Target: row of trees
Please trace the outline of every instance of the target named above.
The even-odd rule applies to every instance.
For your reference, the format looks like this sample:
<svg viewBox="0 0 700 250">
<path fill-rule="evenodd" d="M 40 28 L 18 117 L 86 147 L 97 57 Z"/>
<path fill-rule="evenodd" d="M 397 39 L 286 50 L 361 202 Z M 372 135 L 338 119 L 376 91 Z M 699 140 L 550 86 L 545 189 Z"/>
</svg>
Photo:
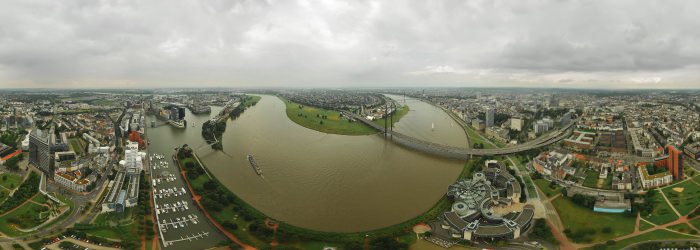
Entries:
<svg viewBox="0 0 700 250">
<path fill-rule="evenodd" d="M 545 219 L 535 219 L 533 223 L 534 223 L 532 232 L 530 233 L 530 237 L 534 238 L 541 239 L 554 244 L 554 245 L 558 245 L 558 241 L 556 239 L 553 235 L 550 227 L 546 223 Z"/>
<path fill-rule="evenodd" d="M 4 203 L 0 204 L 0 214 L 4 213 L 10 210 L 15 208 L 33 196 L 38 192 L 39 184 L 40 180 L 40 176 L 34 172 L 31 172 L 29 176 L 20 186 Z"/>
<path fill-rule="evenodd" d="M 14 171 L 19 171 L 19 167 L 18 162 L 24 159 L 24 154 L 18 154 L 18 155 L 9 159 L 5 162 L 5 165 L 9 170 Z"/>
<path fill-rule="evenodd" d="M 222 135 L 226 129 L 226 119 L 220 119 L 216 121 L 208 121 L 202 124 L 202 137 L 209 142 L 219 141 L 211 146 L 216 150 L 222 150 L 223 148 L 221 140 Z M 258 101 L 253 101 L 253 97 L 244 95 L 241 98 L 241 104 L 235 108 L 228 114 L 231 119 L 236 119 L 244 112 L 247 107 L 256 105 Z"/>
</svg>

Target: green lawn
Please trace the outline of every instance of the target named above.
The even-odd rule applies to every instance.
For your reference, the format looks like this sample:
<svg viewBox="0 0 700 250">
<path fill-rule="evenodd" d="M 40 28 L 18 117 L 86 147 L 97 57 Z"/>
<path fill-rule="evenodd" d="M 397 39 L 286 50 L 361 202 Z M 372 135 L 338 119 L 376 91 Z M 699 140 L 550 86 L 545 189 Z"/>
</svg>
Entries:
<svg viewBox="0 0 700 250">
<path fill-rule="evenodd" d="M 694 219 L 688 222 L 696 228 L 700 229 L 700 218 L 695 218 L 697 219 Z"/>
<path fill-rule="evenodd" d="M 693 239 L 697 239 L 696 237 L 692 237 L 661 229 L 659 229 L 640 235 L 629 238 L 616 242 L 616 244 L 608 246 L 604 249 L 614 250 L 618 250 L 635 243 L 653 240 L 676 240 Z M 593 249 L 592 247 L 590 248 L 584 248 L 587 249 Z"/>
<path fill-rule="evenodd" d="M 678 219 L 678 217 L 673 211 L 669 205 L 665 200 L 661 194 L 657 193 L 650 198 L 654 204 L 654 208 L 652 212 L 649 216 L 643 217 L 645 219 L 657 225 L 662 225 L 674 221 Z"/>
<path fill-rule="evenodd" d="M 599 171 L 589 170 L 586 172 L 586 176 L 587 175 L 583 185 L 587 187 L 595 188 L 599 188 L 597 184 L 599 179 Z"/>
<path fill-rule="evenodd" d="M 109 227 L 105 228 L 90 230 L 85 230 L 85 232 L 91 235 L 105 238 L 116 239 L 122 239 L 122 236 L 120 232 L 114 228 Z M 126 231 L 130 230 L 130 225 L 125 225 L 127 226 L 119 226 L 118 228 L 124 231 Z M 135 224 L 137 223 L 133 223 L 131 224 Z"/>
<path fill-rule="evenodd" d="M 537 191 L 530 176 L 526 174 L 523 174 L 522 176 L 525 182 L 526 187 L 531 198 L 535 198 L 538 197 L 537 192 Z M 544 198 L 543 196 L 542 198 Z"/>
<path fill-rule="evenodd" d="M 694 231 L 687 223 L 683 223 L 679 224 L 668 227 L 669 229 L 683 233 L 692 234 L 693 234 L 692 231 Z M 699 233 L 696 231 L 695 231 L 694 233 L 695 234 Z"/>
<path fill-rule="evenodd" d="M 687 181 L 680 184 L 664 188 L 662 190 L 671 203 L 681 215 L 685 215 L 689 214 L 693 210 L 700 205 L 700 186 L 699 186 L 691 181 Z M 678 192 L 673 190 L 675 188 L 683 188 L 682 192 Z"/>
<path fill-rule="evenodd" d="M 485 140 L 485 137 L 483 140 L 471 126 L 466 126 L 465 128 L 472 144 L 472 146 L 476 143 L 480 143 L 484 145 L 484 149 L 489 149 L 496 148 Z"/>
<path fill-rule="evenodd" d="M 39 218 L 40 213 L 44 207 L 34 203 L 28 202 L 14 211 L 4 216 L 0 217 L 0 232 L 1 232 L 9 236 L 19 236 L 29 234 L 14 229 L 19 226 L 19 227 L 27 229 L 41 224 L 44 220 Z"/>
<path fill-rule="evenodd" d="M 71 139 L 70 142 L 71 147 L 73 151 L 77 154 L 81 154 L 82 150 L 79 143 L 78 143 L 77 139 Z"/>
<path fill-rule="evenodd" d="M 9 191 L 7 191 L 4 189 L 0 189 L 0 204 L 2 204 L 9 196 Z"/>
<path fill-rule="evenodd" d="M 607 176 L 603 185 L 602 188 L 607 189 L 612 189 L 612 184 L 613 174 L 609 173 Z"/>
<path fill-rule="evenodd" d="M 640 219 L 639 230 L 642 231 L 643 231 L 653 228 L 654 226 L 648 223 L 641 220 Z"/>
<path fill-rule="evenodd" d="M 48 197 L 46 195 L 41 194 L 37 195 L 34 199 L 31 200 L 40 204 L 43 204 L 47 202 L 48 201 Z"/>
<path fill-rule="evenodd" d="M 519 155 L 511 155 L 510 158 L 514 160 L 513 161 L 521 172 L 525 172 L 528 170 L 525 168 L 525 164 L 527 163 L 527 160 L 523 159 L 523 157 Z"/>
<path fill-rule="evenodd" d="M 563 187 L 560 186 L 556 184 L 554 184 L 554 188 L 550 188 L 550 181 L 543 179 L 538 179 L 533 181 L 535 182 L 535 183 L 540 190 L 544 192 L 547 197 L 552 197 L 560 193 L 563 188 Z"/>
<path fill-rule="evenodd" d="M 18 187 L 19 185 L 22 181 L 22 177 L 9 174 L 0 174 L 0 185 L 1 185 L 6 188 L 11 190 Z"/>
<path fill-rule="evenodd" d="M 576 205 L 567 198 L 563 197 L 559 197 L 551 201 L 560 216 L 565 229 L 570 229 L 571 233 L 566 235 L 573 239 L 572 234 L 582 234 L 584 240 L 579 240 L 583 243 L 590 242 L 600 242 L 632 233 L 636 222 L 635 218 L 628 217 L 622 214 L 600 213 L 594 212 L 590 209 Z M 610 233 L 603 233 L 605 227 L 610 229 Z"/>
<path fill-rule="evenodd" d="M 280 98 L 286 105 L 286 113 L 289 119 L 298 124 L 304 127 L 321 132 L 333 134 L 354 135 L 364 135 L 377 133 L 377 131 L 359 121 L 352 122 L 340 118 L 340 112 L 301 105 L 282 98 Z M 321 117 L 325 116 L 328 118 L 322 119 Z"/>
<path fill-rule="evenodd" d="M 246 101 L 242 104 L 243 106 L 248 107 L 252 105 L 253 103 L 257 103 L 261 98 L 261 96 L 251 95 L 245 95 L 252 98 Z"/>
</svg>

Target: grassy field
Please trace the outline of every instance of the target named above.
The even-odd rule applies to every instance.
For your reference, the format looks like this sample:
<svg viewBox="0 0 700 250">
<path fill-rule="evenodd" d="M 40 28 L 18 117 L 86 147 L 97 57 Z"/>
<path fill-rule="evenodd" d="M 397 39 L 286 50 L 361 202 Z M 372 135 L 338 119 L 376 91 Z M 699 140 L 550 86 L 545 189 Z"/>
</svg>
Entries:
<svg viewBox="0 0 700 250">
<path fill-rule="evenodd" d="M 695 218 L 697 219 L 694 219 L 688 222 L 696 228 L 699 228 L 700 230 L 700 218 Z"/>
<path fill-rule="evenodd" d="M 533 181 L 529 175 L 525 174 L 522 175 L 522 176 L 525 182 L 526 187 L 531 198 L 535 198 L 538 197 L 537 192 L 537 191 L 535 188 L 534 182 Z M 544 198 L 543 196 L 542 198 Z"/>
<path fill-rule="evenodd" d="M 4 202 L 9 196 L 10 191 L 7 189 L 12 190 L 18 187 L 22 180 L 22 177 L 17 176 L 8 174 L 0 174 L 0 186 L 0 204 Z"/>
<path fill-rule="evenodd" d="M 555 184 L 554 188 L 550 188 L 550 181 L 543 179 L 538 179 L 533 181 L 535 182 L 535 183 L 541 191 L 543 191 L 547 197 L 552 197 L 560 193 L 563 188 L 559 185 Z"/>
<path fill-rule="evenodd" d="M 82 151 L 82 147 L 81 149 L 79 142 L 78 143 L 77 139 L 69 139 L 71 148 L 76 154 L 80 155 Z"/>
<path fill-rule="evenodd" d="M 584 181 L 584 186 L 594 188 L 598 188 L 599 173 L 598 171 L 588 170 L 586 173 L 587 176 Z"/>
<path fill-rule="evenodd" d="M 697 239 L 696 237 L 692 237 L 661 229 L 658 229 L 644 234 L 629 238 L 616 242 L 616 244 L 610 246 L 606 246 L 605 250 L 606 249 L 613 250 L 617 250 L 622 249 L 627 246 L 635 243 L 647 241 L 652 240 L 678 240 L 693 239 Z M 587 249 L 593 249 L 592 247 L 590 248 L 584 248 Z"/>
<path fill-rule="evenodd" d="M 576 205 L 565 197 L 558 197 L 551 202 L 559 214 L 565 229 L 569 229 L 573 233 L 585 234 L 585 238 L 591 240 L 589 242 L 595 242 L 606 241 L 610 239 L 626 235 L 632 233 L 636 222 L 635 218 L 627 217 L 621 214 L 600 213 L 594 212 L 590 209 Z M 609 228 L 611 232 L 607 233 L 603 232 L 605 228 Z"/>
<path fill-rule="evenodd" d="M 280 98 L 286 105 L 286 113 L 290 120 L 304 127 L 321 132 L 333 134 L 352 135 L 364 135 L 377 133 L 377 131 L 361 122 L 350 122 L 347 120 L 341 119 L 340 112 L 301 105 L 282 98 Z M 324 120 L 322 116 L 327 116 Z"/>
<path fill-rule="evenodd" d="M 514 160 L 513 161 L 521 172 L 525 172 L 528 170 L 525 168 L 525 164 L 527 163 L 527 160 L 523 159 L 523 157 L 519 155 L 510 155 L 510 158 Z"/>
<path fill-rule="evenodd" d="M 22 177 L 17 176 L 9 174 L 0 174 L 0 185 L 6 188 L 11 190 L 18 187 L 19 185 L 22 181 Z"/>
<path fill-rule="evenodd" d="M 680 184 L 664 188 L 662 190 L 668 199 L 671 203 L 681 215 L 685 215 L 689 214 L 693 210 L 700 205 L 700 186 L 699 186 L 691 181 L 687 181 Z"/>
<path fill-rule="evenodd" d="M 482 144 L 483 144 L 484 148 L 485 149 L 489 149 L 496 148 L 496 147 L 492 145 L 486 140 L 479 136 L 471 126 L 466 126 L 465 128 L 469 137 L 471 144 L 472 142 L 472 147 L 475 143 Z"/>
<path fill-rule="evenodd" d="M 250 97 L 252 98 L 246 101 L 241 105 L 248 107 L 254 103 L 257 103 L 261 98 L 261 96 L 251 95 L 245 95 Z"/>
<path fill-rule="evenodd" d="M 683 223 L 679 224 L 668 227 L 669 229 L 683 233 L 692 234 L 697 234 L 698 232 L 693 229 L 686 223 Z"/>
<path fill-rule="evenodd" d="M 653 225 L 650 224 L 646 222 L 640 220 L 639 229 L 641 231 L 643 231 L 653 228 Z"/>
<path fill-rule="evenodd" d="M 117 215 L 113 213 L 107 213 L 99 214 L 92 224 L 105 225 L 105 227 L 87 230 L 81 230 L 86 233 L 95 236 L 119 240 L 125 240 L 137 238 L 138 232 L 138 224 L 134 219 L 136 218 L 134 208 L 130 207 L 131 208 L 126 208 L 123 214 Z M 109 226 L 113 221 L 119 221 L 116 227 Z"/>
<path fill-rule="evenodd" d="M 657 193 L 649 199 L 652 199 L 654 203 L 654 208 L 652 212 L 649 216 L 643 218 L 655 224 L 660 225 L 668 223 L 674 221 L 678 219 L 678 217 L 673 211 L 669 205 L 665 200 L 661 194 Z"/>
<path fill-rule="evenodd" d="M 39 218 L 41 212 L 44 207 L 31 202 L 28 202 L 14 211 L 4 216 L 0 217 L 0 231 L 6 235 L 15 237 L 24 235 L 29 234 L 16 230 L 16 227 L 27 228 L 31 228 L 35 226 L 40 225 L 44 220 Z"/>
</svg>

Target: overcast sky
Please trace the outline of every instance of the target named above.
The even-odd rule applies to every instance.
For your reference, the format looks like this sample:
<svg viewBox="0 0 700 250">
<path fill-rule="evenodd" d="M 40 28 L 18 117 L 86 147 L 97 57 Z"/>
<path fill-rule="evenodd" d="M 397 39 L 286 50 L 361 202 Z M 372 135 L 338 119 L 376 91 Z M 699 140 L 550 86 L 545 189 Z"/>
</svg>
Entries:
<svg viewBox="0 0 700 250">
<path fill-rule="evenodd" d="M 80 0 L 0 0 L 0 87 L 101 88 L 200 87 L 353 87 L 446 86 L 630 88 L 700 88 L 700 1 L 522 1 L 446 1 L 398 1 L 388 0 L 366 1 L 323 1 L 147 0 L 120 1 Z"/>
</svg>

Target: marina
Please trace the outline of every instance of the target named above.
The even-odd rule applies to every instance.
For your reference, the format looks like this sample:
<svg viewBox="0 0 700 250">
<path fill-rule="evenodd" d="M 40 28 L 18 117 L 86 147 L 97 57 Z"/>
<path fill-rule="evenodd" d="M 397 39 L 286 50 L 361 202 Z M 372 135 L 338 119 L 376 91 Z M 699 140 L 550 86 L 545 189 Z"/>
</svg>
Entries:
<svg viewBox="0 0 700 250">
<path fill-rule="evenodd" d="M 149 183 L 152 187 L 153 214 L 159 241 L 162 243 L 163 249 L 181 250 L 196 249 L 207 249 L 215 246 L 219 242 L 226 240 L 225 236 L 212 224 L 208 220 L 204 214 L 198 207 L 180 173 L 176 162 L 170 157 L 173 153 L 173 147 L 179 145 L 164 140 L 167 136 L 158 133 L 164 132 L 171 133 L 199 133 L 196 128 L 189 126 L 183 130 L 169 126 L 161 126 L 154 128 L 147 128 L 148 141 L 151 141 L 146 159 L 150 161 L 149 168 L 152 178 Z M 156 120 L 153 115 L 146 118 Z M 201 120 L 206 120 L 207 116 L 201 116 Z M 195 124 L 202 123 L 198 119 Z"/>
</svg>

